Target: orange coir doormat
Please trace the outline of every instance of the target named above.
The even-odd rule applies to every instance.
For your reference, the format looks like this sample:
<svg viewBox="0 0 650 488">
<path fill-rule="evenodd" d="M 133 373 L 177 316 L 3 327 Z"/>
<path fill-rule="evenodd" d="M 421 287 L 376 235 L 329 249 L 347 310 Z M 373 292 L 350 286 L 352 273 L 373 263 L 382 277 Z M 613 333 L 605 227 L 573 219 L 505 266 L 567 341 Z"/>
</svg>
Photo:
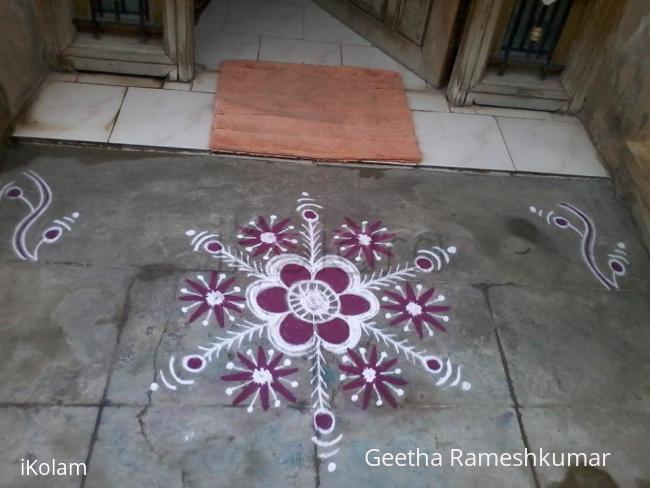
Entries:
<svg viewBox="0 0 650 488">
<path fill-rule="evenodd" d="M 329 161 L 368 161 L 420 163 L 421 157 L 400 74 L 388 70 L 347 67 L 247 61 L 224 61 L 220 66 L 210 146 L 213 151 L 242 154 L 311 159 Z"/>
</svg>

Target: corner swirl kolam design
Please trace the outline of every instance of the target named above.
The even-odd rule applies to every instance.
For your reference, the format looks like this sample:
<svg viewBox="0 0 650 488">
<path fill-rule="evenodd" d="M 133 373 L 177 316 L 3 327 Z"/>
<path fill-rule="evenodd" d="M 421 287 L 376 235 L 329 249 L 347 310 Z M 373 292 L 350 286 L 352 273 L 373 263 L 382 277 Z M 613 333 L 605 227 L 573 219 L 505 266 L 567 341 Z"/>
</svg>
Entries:
<svg viewBox="0 0 650 488">
<path fill-rule="evenodd" d="M 0 187 L 0 201 L 4 199 L 20 203 L 26 207 L 27 213 L 18 223 L 14 229 L 11 241 L 14 252 L 21 260 L 34 262 L 39 260 L 39 252 L 43 246 L 52 244 L 58 241 L 66 231 L 71 231 L 79 216 L 79 212 L 74 212 L 69 215 L 54 220 L 46 229 L 41 232 L 40 239 L 29 245 L 29 234 L 32 227 L 48 210 L 53 200 L 53 192 L 45 180 L 34 171 L 28 170 L 22 174 L 34 188 L 36 195 L 36 200 L 32 200 L 25 187 L 10 181 Z"/>
<path fill-rule="evenodd" d="M 547 224 L 552 225 L 561 230 L 569 230 L 580 236 L 580 247 L 581 255 L 587 267 L 598 281 L 609 291 L 619 290 L 618 279 L 626 276 L 628 267 L 630 263 L 625 243 L 619 242 L 607 255 L 607 271 L 600 268 L 595 251 L 595 246 L 597 239 L 597 229 L 592 219 L 582 210 L 570 203 L 562 202 L 557 205 L 564 211 L 563 215 L 554 211 L 544 211 L 533 206 L 529 207 L 530 212 L 545 220 Z"/>
</svg>

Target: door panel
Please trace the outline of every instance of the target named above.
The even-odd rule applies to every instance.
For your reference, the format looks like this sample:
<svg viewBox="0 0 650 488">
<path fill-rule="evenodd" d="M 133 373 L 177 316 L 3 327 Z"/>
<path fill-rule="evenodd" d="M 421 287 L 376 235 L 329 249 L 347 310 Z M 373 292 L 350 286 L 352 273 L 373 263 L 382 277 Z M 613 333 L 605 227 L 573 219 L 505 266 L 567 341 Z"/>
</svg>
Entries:
<svg viewBox="0 0 650 488">
<path fill-rule="evenodd" d="M 384 19 L 387 0 L 349 0 L 354 4 L 360 7 L 371 15 L 378 20 L 382 20 Z"/>
<path fill-rule="evenodd" d="M 411 41 L 420 46 L 422 45 L 427 25 L 428 17 L 432 2 L 432 0 L 403 0 L 401 7 L 397 26 L 397 30 Z"/>
<path fill-rule="evenodd" d="M 467 6 L 468 0 L 313 0 L 318 4 L 382 50 L 436 86 L 444 84 L 450 73 L 449 60 L 457 44 L 457 38 L 460 31 L 457 27 L 457 20 L 462 17 L 461 7 Z"/>
</svg>

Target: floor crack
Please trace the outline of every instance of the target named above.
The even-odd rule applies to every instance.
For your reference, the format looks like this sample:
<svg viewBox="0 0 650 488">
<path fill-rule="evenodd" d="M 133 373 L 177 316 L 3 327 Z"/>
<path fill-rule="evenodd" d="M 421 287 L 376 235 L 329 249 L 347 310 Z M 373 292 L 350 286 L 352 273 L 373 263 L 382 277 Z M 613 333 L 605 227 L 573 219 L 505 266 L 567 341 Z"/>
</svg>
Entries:
<svg viewBox="0 0 650 488">
<path fill-rule="evenodd" d="M 521 437 L 525 448 L 531 452 L 531 447 L 529 441 L 524 425 L 521 411 L 521 407 L 518 401 L 507 360 L 500 335 L 498 326 L 495 319 L 489 295 L 489 290 L 491 286 L 510 286 L 510 284 L 501 285 L 499 284 L 488 284 L 483 283 L 471 285 L 482 292 L 494 330 L 496 340 L 509 391 L 512 399 L 519 427 Z M 542 488 L 535 467 L 532 463 L 530 466 L 533 479 L 536 488 Z"/>
<path fill-rule="evenodd" d="M 147 392 L 148 397 L 148 401 L 146 405 L 140 410 L 136 416 L 138 423 L 140 432 L 142 436 L 150 450 L 152 452 L 162 461 L 162 455 L 158 452 L 153 443 L 149 438 L 146 431 L 146 426 L 144 418 L 146 415 L 152 403 L 152 391 Z"/>
<path fill-rule="evenodd" d="M 160 458 L 162 458 L 162 456 L 157 450 L 149 438 L 146 432 L 146 427 L 144 418 L 152 404 L 152 392 L 150 389 L 147 393 L 148 401 L 136 416 L 141 434 L 148 446 L 150 450 Z M 156 382 L 157 372 L 158 353 L 168 329 L 169 321 L 167 321 L 158 341 L 154 349 L 152 360 L 153 374 L 152 384 Z"/>
<path fill-rule="evenodd" d="M 124 303 L 121 315 L 117 325 L 117 335 L 114 348 L 109 367 L 106 381 L 99 406 L 95 423 L 89 444 L 87 456 L 85 461 L 86 471 L 82 477 L 80 484 L 80 488 L 84 488 L 87 479 L 87 475 L 95 445 L 98 437 L 98 433 L 102 418 L 104 408 L 107 403 L 107 397 L 112 375 L 120 345 L 122 333 L 128 320 L 130 307 L 130 298 L 132 290 L 137 280 L 137 275 L 134 275 L 131 279 L 125 293 Z"/>
</svg>

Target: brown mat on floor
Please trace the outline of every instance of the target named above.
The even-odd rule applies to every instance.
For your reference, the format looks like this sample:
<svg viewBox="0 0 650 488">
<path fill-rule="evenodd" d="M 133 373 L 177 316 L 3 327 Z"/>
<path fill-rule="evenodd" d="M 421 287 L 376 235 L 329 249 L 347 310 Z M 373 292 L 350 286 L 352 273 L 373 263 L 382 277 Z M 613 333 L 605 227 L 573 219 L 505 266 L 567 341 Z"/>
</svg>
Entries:
<svg viewBox="0 0 650 488">
<path fill-rule="evenodd" d="M 214 116 L 210 144 L 212 150 L 221 152 L 334 161 L 373 161 L 419 163 L 421 158 L 411 116 L 400 75 L 392 71 L 349 67 L 245 61 L 225 61 L 220 66 Z"/>
</svg>

